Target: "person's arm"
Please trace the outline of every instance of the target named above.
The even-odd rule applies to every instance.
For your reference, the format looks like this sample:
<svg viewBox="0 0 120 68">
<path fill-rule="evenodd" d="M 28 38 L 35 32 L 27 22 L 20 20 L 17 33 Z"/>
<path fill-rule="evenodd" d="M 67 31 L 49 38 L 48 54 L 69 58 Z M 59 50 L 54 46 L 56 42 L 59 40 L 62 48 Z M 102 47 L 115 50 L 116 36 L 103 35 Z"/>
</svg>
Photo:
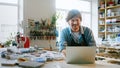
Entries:
<svg viewBox="0 0 120 68">
<path fill-rule="evenodd" d="M 59 46 L 59 50 L 61 53 L 64 48 L 65 50 L 64 42 L 65 44 L 65 35 L 64 30 L 62 30 L 60 36 Z"/>
<path fill-rule="evenodd" d="M 66 33 L 67 31 L 65 29 L 61 31 L 60 38 L 59 47 L 59 51 L 65 55 L 66 57 L 66 52 L 65 45 L 67 44 L 66 41 Z"/>
</svg>

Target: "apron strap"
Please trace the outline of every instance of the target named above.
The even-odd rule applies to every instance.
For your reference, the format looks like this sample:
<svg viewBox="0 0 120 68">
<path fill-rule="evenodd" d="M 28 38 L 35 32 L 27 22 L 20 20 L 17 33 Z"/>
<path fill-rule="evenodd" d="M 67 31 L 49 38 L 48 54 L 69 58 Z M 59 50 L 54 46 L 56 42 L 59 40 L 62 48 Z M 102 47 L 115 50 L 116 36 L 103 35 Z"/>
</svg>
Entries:
<svg viewBox="0 0 120 68">
<path fill-rule="evenodd" d="M 87 47 L 88 45 L 88 44 L 86 40 L 85 39 L 84 33 L 83 35 L 82 33 L 83 40 L 86 44 Z"/>
</svg>

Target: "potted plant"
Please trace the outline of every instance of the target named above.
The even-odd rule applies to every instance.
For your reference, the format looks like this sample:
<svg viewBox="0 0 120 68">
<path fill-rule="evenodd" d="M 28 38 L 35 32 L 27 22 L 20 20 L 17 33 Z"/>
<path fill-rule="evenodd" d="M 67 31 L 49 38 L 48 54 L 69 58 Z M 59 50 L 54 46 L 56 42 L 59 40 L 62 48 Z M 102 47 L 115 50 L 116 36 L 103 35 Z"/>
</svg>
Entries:
<svg viewBox="0 0 120 68">
<path fill-rule="evenodd" d="M 15 32 L 13 34 L 12 32 L 8 38 L 8 40 L 4 42 L 4 45 L 7 47 L 9 47 L 12 42 L 13 41 Z"/>
<path fill-rule="evenodd" d="M 12 41 L 13 40 L 8 40 L 3 44 L 7 47 L 9 47 Z"/>
<path fill-rule="evenodd" d="M 54 26 L 56 25 L 56 22 L 59 17 L 59 15 L 55 14 L 54 13 L 51 19 L 51 25 Z"/>
</svg>

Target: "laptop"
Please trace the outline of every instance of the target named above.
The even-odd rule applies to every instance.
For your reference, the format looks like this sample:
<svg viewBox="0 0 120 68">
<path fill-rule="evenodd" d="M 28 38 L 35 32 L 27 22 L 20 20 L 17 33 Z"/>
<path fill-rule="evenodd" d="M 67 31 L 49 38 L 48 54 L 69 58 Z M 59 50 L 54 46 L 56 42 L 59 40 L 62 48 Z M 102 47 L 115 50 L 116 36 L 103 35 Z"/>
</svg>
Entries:
<svg viewBox="0 0 120 68">
<path fill-rule="evenodd" d="M 95 63 L 95 60 L 96 48 L 95 46 L 67 46 L 66 49 L 66 62 L 69 64 L 91 64 Z"/>
</svg>

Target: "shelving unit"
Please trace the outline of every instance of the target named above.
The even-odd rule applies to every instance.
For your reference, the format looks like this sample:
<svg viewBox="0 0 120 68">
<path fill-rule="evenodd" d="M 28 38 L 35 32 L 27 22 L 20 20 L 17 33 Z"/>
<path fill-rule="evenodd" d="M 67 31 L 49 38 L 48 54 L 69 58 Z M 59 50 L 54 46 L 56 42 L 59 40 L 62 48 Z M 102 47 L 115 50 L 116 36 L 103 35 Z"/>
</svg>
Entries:
<svg viewBox="0 0 120 68">
<path fill-rule="evenodd" d="M 50 24 L 50 21 L 46 20 L 48 19 L 42 20 L 41 18 L 41 21 L 36 21 L 32 19 L 28 19 L 28 25 L 30 26 L 28 26 L 30 30 L 29 31 L 29 36 L 31 40 L 55 40 L 56 38 L 55 30 L 56 30 L 55 24 Z"/>
<path fill-rule="evenodd" d="M 119 0 L 98 0 L 98 37 L 103 39 L 104 37 L 104 40 L 108 40 L 108 35 L 109 37 L 113 36 L 113 35 L 117 37 L 118 34 L 120 34 L 120 5 L 117 1 Z"/>
<path fill-rule="evenodd" d="M 101 38 L 103 39 L 101 40 L 107 40 L 107 43 L 108 41 L 109 43 L 109 39 L 115 40 L 115 39 L 118 35 L 119 33 L 120 35 L 120 2 L 118 5 L 118 2 L 115 2 L 119 0 L 98 0 L 98 37 Z M 98 52 L 96 57 L 100 58 L 104 58 L 104 59 L 109 61 L 110 60 L 119 61 L 120 63 L 120 48 L 118 49 L 111 46 L 110 47 L 111 43 L 110 43 L 107 44 L 106 42 L 106 45 L 101 44 L 105 47 L 98 46 L 100 47 L 98 47 L 99 51 L 99 54 Z M 113 40 L 112 42 L 114 42 Z M 111 40 L 110 41 L 111 42 Z"/>
<path fill-rule="evenodd" d="M 116 48 L 117 47 L 111 47 L 99 46 L 101 47 L 97 47 L 98 51 L 98 53 L 96 55 L 97 58 L 101 58 L 106 60 L 107 61 L 119 61 L 120 63 L 120 47 Z"/>
<path fill-rule="evenodd" d="M 46 18 L 47 19 L 43 19 L 41 18 L 40 20 L 30 19 L 28 19 L 28 26 L 29 30 L 28 31 L 28 35 L 30 39 L 30 42 L 31 46 L 37 45 L 39 47 L 49 49 L 51 50 L 56 49 L 56 30 L 55 21 L 54 23 L 50 21 L 50 20 Z"/>
</svg>

